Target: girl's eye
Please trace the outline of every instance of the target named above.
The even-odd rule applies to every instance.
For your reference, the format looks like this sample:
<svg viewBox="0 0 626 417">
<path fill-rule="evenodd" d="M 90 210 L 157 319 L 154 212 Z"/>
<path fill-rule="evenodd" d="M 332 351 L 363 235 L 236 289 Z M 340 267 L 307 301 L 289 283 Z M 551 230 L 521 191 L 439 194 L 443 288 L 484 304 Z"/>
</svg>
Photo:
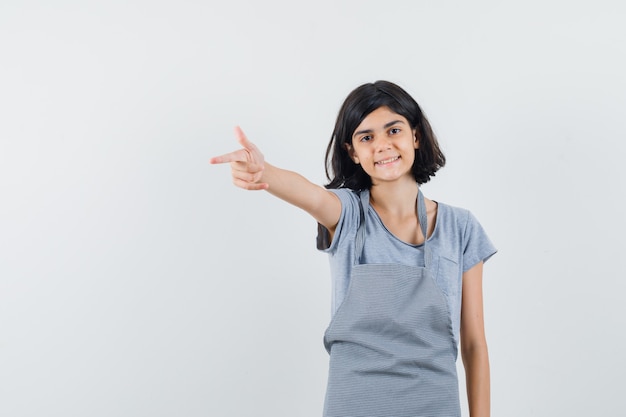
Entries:
<svg viewBox="0 0 626 417">
<path fill-rule="evenodd" d="M 360 138 L 361 143 L 362 142 L 367 142 L 371 140 L 371 136 L 367 135 Z"/>
<path fill-rule="evenodd" d="M 394 128 L 390 129 L 390 134 L 396 134 L 400 132 L 400 128 Z"/>
</svg>

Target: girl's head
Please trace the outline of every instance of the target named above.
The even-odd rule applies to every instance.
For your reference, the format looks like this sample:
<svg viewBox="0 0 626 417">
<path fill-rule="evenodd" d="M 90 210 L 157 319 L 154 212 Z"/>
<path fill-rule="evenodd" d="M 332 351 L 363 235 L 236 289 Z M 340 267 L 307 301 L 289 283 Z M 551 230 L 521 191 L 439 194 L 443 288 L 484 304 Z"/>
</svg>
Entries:
<svg viewBox="0 0 626 417">
<path fill-rule="evenodd" d="M 419 148 L 415 150 L 415 158 L 412 169 L 412 173 L 417 183 L 422 184 L 428 182 L 438 169 L 445 165 L 445 159 L 428 121 L 416 101 L 405 91 L 400 87 L 388 81 L 378 81 L 359 86 L 348 95 L 339 112 L 331 139 L 326 152 L 326 174 L 330 182 L 326 188 L 348 188 L 356 190 L 370 188 L 372 184 L 370 178 L 359 164 L 355 163 L 351 157 L 348 150 L 352 145 L 352 138 L 356 129 L 369 114 L 380 107 L 386 107 L 405 118 L 416 133 L 419 144 Z"/>
</svg>

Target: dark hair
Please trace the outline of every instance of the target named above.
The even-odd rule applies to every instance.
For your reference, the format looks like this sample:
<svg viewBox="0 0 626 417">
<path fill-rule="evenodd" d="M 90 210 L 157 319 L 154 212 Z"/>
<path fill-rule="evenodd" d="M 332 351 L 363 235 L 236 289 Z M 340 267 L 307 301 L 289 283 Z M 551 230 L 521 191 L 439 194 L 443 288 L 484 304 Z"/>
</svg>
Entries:
<svg viewBox="0 0 626 417">
<path fill-rule="evenodd" d="M 330 182 L 325 187 L 330 189 L 347 188 L 356 190 L 369 189 L 372 185 L 370 176 L 362 169 L 361 164 L 356 164 L 350 157 L 346 148 L 346 143 L 351 145 L 353 133 L 362 121 L 372 112 L 381 107 L 387 107 L 394 112 L 406 118 L 412 129 L 416 129 L 420 145 L 415 152 L 415 159 L 412 169 L 413 176 L 418 184 L 427 183 L 436 171 L 445 165 L 445 157 L 439 147 L 438 142 L 427 119 L 416 101 L 402 88 L 390 82 L 380 80 L 373 83 L 366 83 L 353 90 L 346 98 L 338 114 L 334 130 L 326 151 L 325 164 L 327 178 Z"/>
</svg>

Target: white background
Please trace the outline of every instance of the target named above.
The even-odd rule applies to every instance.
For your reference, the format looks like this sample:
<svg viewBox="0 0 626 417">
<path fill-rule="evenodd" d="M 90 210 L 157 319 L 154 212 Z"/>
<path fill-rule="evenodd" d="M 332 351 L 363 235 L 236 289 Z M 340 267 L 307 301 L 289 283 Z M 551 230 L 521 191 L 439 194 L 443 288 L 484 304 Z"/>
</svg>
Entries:
<svg viewBox="0 0 626 417">
<path fill-rule="evenodd" d="M 232 128 L 240 124 L 272 163 L 299 172 L 318 184 L 324 184 L 323 157 L 339 106 L 347 94 L 361 83 L 384 79 L 398 83 L 418 100 L 433 126 L 449 162 L 424 189 L 428 197 L 472 210 L 500 251 L 485 267 L 485 311 L 492 370 L 493 416 L 563 416 L 619 415 L 624 409 L 625 340 L 624 193 L 626 142 L 626 14 L 621 1 L 307 1 L 3 1 L 0 5 L 0 410 L 3 416 L 321 416 L 328 358 L 321 341 L 330 314 L 330 282 L 326 255 L 315 251 L 315 221 L 264 192 L 250 193 L 231 186 L 228 166 L 209 166 L 207 158 L 236 149 Z"/>
</svg>

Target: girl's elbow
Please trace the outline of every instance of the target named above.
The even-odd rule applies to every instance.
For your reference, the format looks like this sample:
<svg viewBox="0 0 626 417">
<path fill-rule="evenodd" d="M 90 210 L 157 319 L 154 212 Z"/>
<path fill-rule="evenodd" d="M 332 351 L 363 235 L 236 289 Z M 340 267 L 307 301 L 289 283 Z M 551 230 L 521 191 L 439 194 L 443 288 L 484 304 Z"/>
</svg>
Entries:
<svg viewBox="0 0 626 417">
<path fill-rule="evenodd" d="M 487 341 L 484 332 L 479 332 L 469 333 L 461 334 L 460 348 L 462 352 L 469 353 L 475 351 L 487 351 Z"/>
</svg>

